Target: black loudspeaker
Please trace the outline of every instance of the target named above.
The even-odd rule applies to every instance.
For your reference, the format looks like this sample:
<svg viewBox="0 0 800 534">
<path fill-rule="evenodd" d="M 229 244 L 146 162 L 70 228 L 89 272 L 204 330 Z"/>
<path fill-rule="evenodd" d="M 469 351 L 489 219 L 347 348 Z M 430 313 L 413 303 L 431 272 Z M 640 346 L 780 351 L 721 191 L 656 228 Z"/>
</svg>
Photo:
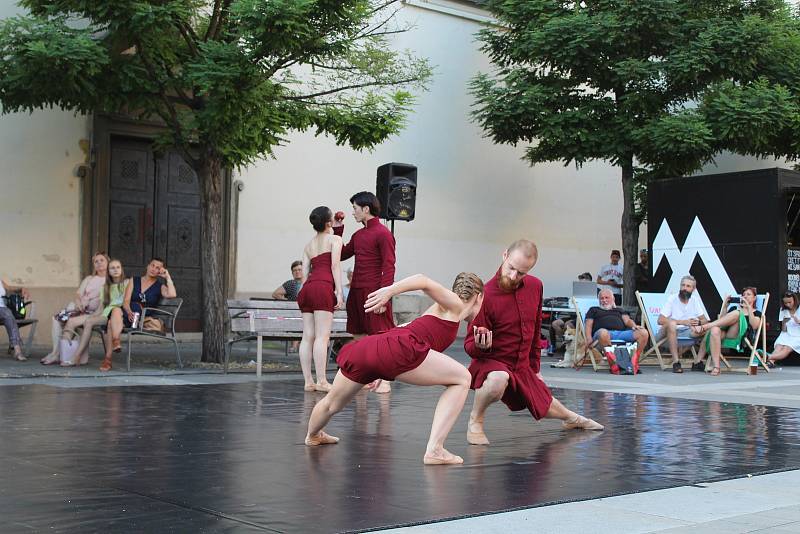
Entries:
<svg viewBox="0 0 800 534">
<path fill-rule="evenodd" d="M 395 163 L 387 163 L 377 168 L 376 195 L 381 205 L 380 217 L 386 220 L 397 220 L 412 221 L 415 216 L 415 206 L 417 183 L 417 167 L 409 164 Z"/>
</svg>

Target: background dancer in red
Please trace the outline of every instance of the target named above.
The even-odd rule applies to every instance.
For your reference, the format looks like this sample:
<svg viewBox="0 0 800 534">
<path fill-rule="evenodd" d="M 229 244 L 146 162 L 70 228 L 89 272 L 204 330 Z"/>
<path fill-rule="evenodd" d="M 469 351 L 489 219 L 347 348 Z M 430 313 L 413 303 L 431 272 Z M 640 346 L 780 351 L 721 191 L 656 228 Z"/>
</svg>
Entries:
<svg viewBox="0 0 800 534">
<path fill-rule="evenodd" d="M 340 260 L 342 245 L 342 238 L 332 234 L 333 214 L 327 206 L 319 206 L 311 212 L 309 219 L 317 234 L 304 248 L 303 267 L 304 273 L 310 272 L 297 298 L 298 305 L 302 313 L 303 323 L 303 335 L 299 350 L 300 363 L 305 381 L 304 390 L 327 392 L 332 388 L 326 377 L 327 349 L 330 335 L 334 309 L 339 309 L 343 306 L 341 269 Z M 316 384 L 312 377 L 311 368 L 312 356 L 317 378 Z"/>
<path fill-rule="evenodd" d="M 394 282 L 395 266 L 395 241 L 393 235 L 379 220 L 380 203 L 374 194 L 365 191 L 353 195 L 350 199 L 355 220 L 365 226 L 353 234 L 349 243 L 343 247 L 341 257 L 344 261 L 355 255 L 355 262 L 352 281 L 346 305 L 348 318 L 347 323 L 347 331 L 352 334 L 356 340 L 366 335 L 372 335 L 389 330 L 395 326 L 393 320 L 391 302 L 371 313 L 365 313 L 364 304 L 369 294 L 383 287 L 389 286 Z M 376 393 L 385 393 L 391 390 L 389 383 L 384 383 L 376 389 Z M 336 234 L 341 235 L 344 229 L 343 225 L 333 228 Z"/>
<path fill-rule="evenodd" d="M 471 445 L 489 445 L 483 426 L 485 411 L 491 403 L 501 400 L 514 412 L 527 408 L 537 420 L 544 417 L 562 419 L 564 428 L 576 428 L 602 430 L 602 425 L 569 410 L 553 397 L 540 375 L 540 350 L 538 345 L 541 326 L 542 281 L 527 274 L 538 260 L 538 251 L 533 241 L 517 240 L 503 254 L 503 261 L 495 276 L 486 283 L 484 304 L 468 329 L 474 334 L 465 338 L 465 350 L 472 358 L 469 370 L 472 376 L 471 388 L 476 390 L 466 438 Z"/>
<path fill-rule="evenodd" d="M 371 293 L 365 304 L 367 313 L 383 309 L 393 296 L 407 291 L 422 290 L 436 302 L 424 314 L 407 325 L 348 344 L 341 351 L 337 360 L 340 366 L 331 390 L 314 408 L 309 421 L 308 432 L 305 442 L 308 446 L 337 443 L 340 439 L 326 434 L 323 429 L 333 415 L 341 411 L 365 385 L 382 380 L 396 380 L 421 386 L 442 385 L 446 387 L 436 406 L 430 435 L 423 460 L 424 464 L 462 464 L 464 459 L 444 449 L 444 441 L 463 407 L 468 393 L 470 380 L 469 372 L 458 362 L 442 353 L 455 339 L 460 321 L 472 319 L 480 308 L 482 301 L 483 284 L 478 276 L 471 273 L 461 273 L 455 278 L 452 292 L 423 275 L 415 275 Z"/>
</svg>

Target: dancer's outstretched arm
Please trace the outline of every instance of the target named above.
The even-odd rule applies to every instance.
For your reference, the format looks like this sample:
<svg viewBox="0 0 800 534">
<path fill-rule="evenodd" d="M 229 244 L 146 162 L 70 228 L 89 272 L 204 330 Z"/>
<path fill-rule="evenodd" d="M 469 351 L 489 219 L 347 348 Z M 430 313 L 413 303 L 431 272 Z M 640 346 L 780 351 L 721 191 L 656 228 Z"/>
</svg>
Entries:
<svg viewBox="0 0 800 534">
<path fill-rule="evenodd" d="M 435 281 L 422 274 L 416 274 L 370 293 L 365 303 L 365 312 L 372 312 L 386 305 L 392 297 L 409 291 L 422 290 L 440 306 L 446 311 L 457 313 L 461 311 L 466 304 L 454 293 Z"/>
</svg>

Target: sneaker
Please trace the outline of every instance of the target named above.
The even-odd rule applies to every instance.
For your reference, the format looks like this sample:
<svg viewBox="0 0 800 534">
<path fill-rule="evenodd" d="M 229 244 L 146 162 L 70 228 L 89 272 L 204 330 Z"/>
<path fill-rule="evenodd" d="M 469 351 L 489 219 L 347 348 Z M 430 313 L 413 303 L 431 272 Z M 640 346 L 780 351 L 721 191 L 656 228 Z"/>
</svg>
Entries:
<svg viewBox="0 0 800 534">
<path fill-rule="evenodd" d="M 693 363 L 691 367 L 691 371 L 704 372 L 705 372 L 705 362 L 701 361 L 699 362 Z"/>
</svg>

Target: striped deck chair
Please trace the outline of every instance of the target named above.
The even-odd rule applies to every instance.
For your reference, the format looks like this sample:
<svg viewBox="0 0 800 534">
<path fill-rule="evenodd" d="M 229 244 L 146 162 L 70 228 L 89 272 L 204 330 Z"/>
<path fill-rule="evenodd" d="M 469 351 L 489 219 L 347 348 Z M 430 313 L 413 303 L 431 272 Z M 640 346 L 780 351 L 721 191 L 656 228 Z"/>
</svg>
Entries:
<svg viewBox="0 0 800 534">
<path fill-rule="evenodd" d="M 766 363 L 767 354 L 766 347 L 766 324 L 765 313 L 770 297 L 769 293 L 756 296 L 756 309 L 762 313 L 761 323 L 752 340 L 746 337 L 747 321 L 744 315 L 740 315 L 739 330 L 739 336 L 735 338 L 722 338 L 721 343 L 721 349 L 729 349 L 743 354 L 748 360 L 748 367 L 761 364 L 767 372 L 771 371 Z M 730 296 L 726 296 L 723 301 L 720 312 L 720 316 L 726 313 L 730 307 L 740 308 L 739 304 L 730 302 Z M 743 372 L 748 369 L 734 369 L 728 359 L 736 355 L 726 356 L 722 353 L 721 360 L 728 370 L 734 370 Z M 710 370 L 713 361 L 709 356 L 706 360 L 706 371 Z M 710 350 L 708 333 L 704 340 L 707 349 Z M 741 295 L 737 296 L 741 299 Z"/>
</svg>

